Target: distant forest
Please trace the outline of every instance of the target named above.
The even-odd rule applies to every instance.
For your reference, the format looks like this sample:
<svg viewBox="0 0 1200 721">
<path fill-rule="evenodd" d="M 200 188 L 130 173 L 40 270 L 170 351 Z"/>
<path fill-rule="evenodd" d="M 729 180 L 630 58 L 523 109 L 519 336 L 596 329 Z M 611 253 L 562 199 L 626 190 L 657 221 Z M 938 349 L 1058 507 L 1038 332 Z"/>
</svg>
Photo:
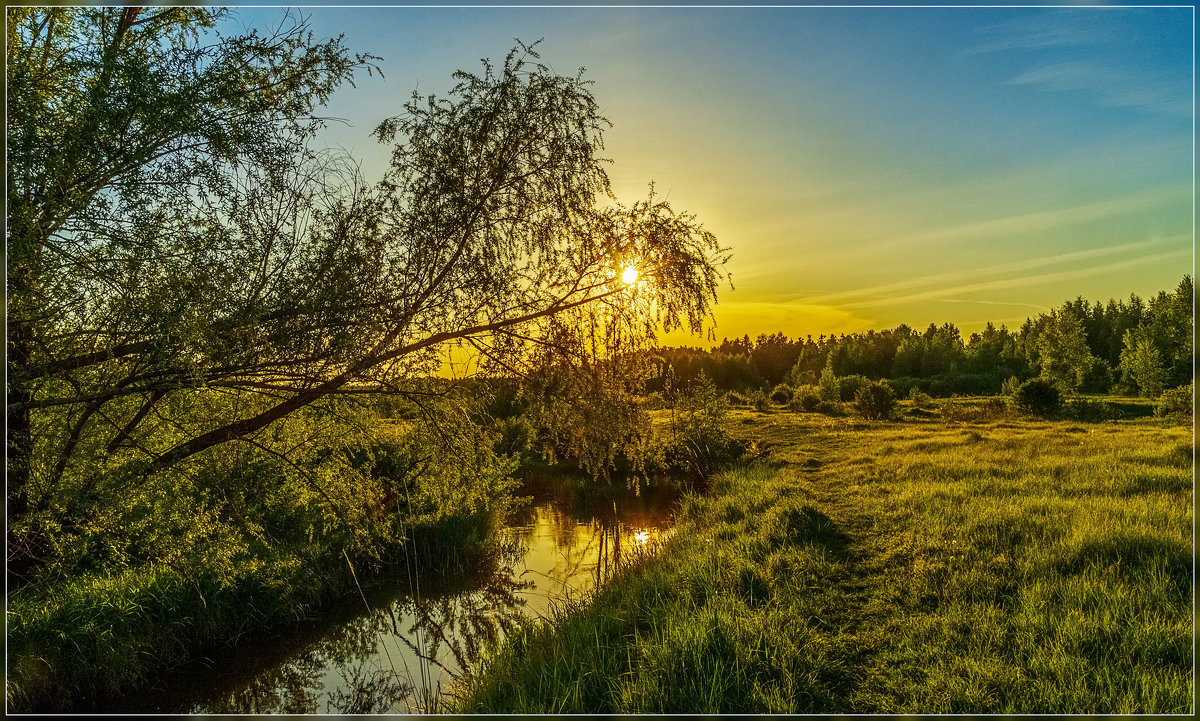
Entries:
<svg viewBox="0 0 1200 721">
<path fill-rule="evenodd" d="M 888 379 L 896 392 L 904 396 L 915 388 L 932 396 L 999 394 L 1008 379 L 1020 381 L 1039 376 L 1052 381 L 1064 391 L 1157 397 L 1163 390 L 1191 383 L 1193 374 L 1193 280 L 1185 275 L 1173 292 L 1162 291 L 1147 301 L 1132 293 L 1128 299 L 1090 303 L 1081 296 L 1045 313 L 1027 319 L 1017 331 L 992 324 L 965 339 L 954 323 L 931 324 L 921 332 L 903 324 L 891 330 L 791 339 L 781 333 L 727 340 L 712 348 L 677 347 L 661 349 L 657 377 L 652 379 L 647 390 L 662 392 L 688 385 L 703 373 L 722 389 L 746 392 L 785 385 L 793 388 L 817 384 L 826 368 L 838 377 L 859 376 L 875 380 Z"/>
</svg>

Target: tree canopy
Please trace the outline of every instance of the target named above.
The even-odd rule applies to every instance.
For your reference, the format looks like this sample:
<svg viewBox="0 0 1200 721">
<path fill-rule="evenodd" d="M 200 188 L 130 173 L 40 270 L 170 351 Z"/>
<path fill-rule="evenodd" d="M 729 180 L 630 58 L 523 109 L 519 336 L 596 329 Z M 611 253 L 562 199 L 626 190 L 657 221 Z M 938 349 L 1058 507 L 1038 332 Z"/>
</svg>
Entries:
<svg viewBox="0 0 1200 721">
<path fill-rule="evenodd" d="M 391 148 L 389 169 L 374 183 L 363 177 L 354 158 L 316 146 L 318 111 L 336 87 L 376 70 L 371 55 L 351 54 L 339 38 L 316 43 L 302 18 L 290 13 L 274 31 L 220 32 L 225 11 L 184 8 L 10 8 L 8 42 L 8 432 L 10 517 L 117 488 L 232 440 L 268 444 L 264 429 L 290 414 L 344 394 L 415 392 L 408 381 L 432 374 L 447 343 L 468 344 L 493 368 L 519 369 L 538 348 L 595 364 L 643 348 L 660 328 L 702 328 L 714 300 L 726 253 L 695 218 L 654 197 L 626 206 L 612 196 L 600 154 L 607 123 L 582 73 L 563 77 L 540 63 L 535 47 L 519 43 L 502 62 L 456 73 L 445 95 L 413 96 L 375 129 L 375 138 Z M 638 267 L 638 283 L 621 281 L 625 266 Z"/>
</svg>

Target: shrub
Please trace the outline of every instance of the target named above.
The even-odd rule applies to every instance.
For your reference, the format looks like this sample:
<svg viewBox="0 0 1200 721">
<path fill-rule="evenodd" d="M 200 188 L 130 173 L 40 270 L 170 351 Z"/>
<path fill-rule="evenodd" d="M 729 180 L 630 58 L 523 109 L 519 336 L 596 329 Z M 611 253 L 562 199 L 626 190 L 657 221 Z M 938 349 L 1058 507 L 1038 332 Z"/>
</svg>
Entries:
<svg viewBox="0 0 1200 721">
<path fill-rule="evenodd" d="M 819 406 L 822 402 L 820 397 L 814 388 L 809 387 L 798 390 L 793 397 L 786 408 L 793 412 L 817 412 Z"/>
<path fill-rule="evenodd" d="M 737 391 L 730 391 L 726 393 L 726 398 L 729 405 L 740 407 L 749 406 L 750 404 L 750 399 L 745 395 Z"/>
<path fill-rule="evenodd" d="M 927 392 L 928 383 L 927 379 L 920 379 L 909 376 L 903 376 L 890 379 L 889 382 L 899 397 L 909 397 L 913 390 Z"/>
<path fill-rule="evenodd" d="M 1194 399 L 1193 392 L 1193 384 L 1189 383 L 1188 385 L 1175 388 L 1163 392 L 1158 401 L 1154 411 L 1157 416 L 1179 415 L 1192 416 Z"/>
<path fill-rule="evenodd" d="M 864 376 L 860 375 L 849 375 L 837 379 L 839 384 L 839 394 L 837 399 L 826 399 L 829 400 L 839 400 L 845 402 L 849 402 L 855 400 L 859 389 L 870 384 L 871 380 Z"/>
<path fill-rule="evenodd" d="M 825 401 L 820 401 L 815 410 L 820 413 L 830 416 L 840 416 L 845 415 L 844 411 L 840 403 Z"/>
<path fill-rule="evenodd" d="M 932 397 L 926 393 L 921 391 L 918 387 L 914 386 L 908 391 L 908 398 L 915 408 L 923 409 L 929 409 L 932 405 Z"/>
<path fill-rule="evenodd" d="M 827 367 L 822 371 L 818 387 L 820 399 L 824 401 L 834 402 L 840 400 L 841 388 L 839 380 L 833 372 L 831 368 Z"/>
<path fill-rule="evenodd" d="M 1065 408 L 1066 414 L 1073 419 L 1085 422 L 1095 422 L 1113 420 L 1118 420 L 1124 417 L 1124 413 L 1117 405 L 1103 401 L 1095 401 L 1084 398 L 1077 398 L 1070 401 Z"/>
<path fill-rule="evenodd" d="M 689 391 L 680 396 L 677 406 L 678 411 L 672 422 L 672 440 L 665 455 L 669 467 L 703 481 L 716 472 L 738 460 L 745 453 L 744 445 L 730 437 L 723 427 L 729 406 L 726 394 L 721 392 L 702 372 Z"/>
<path fill-rule="evenodd" d="M 661 392 L 656 391 L 646 394 L 642 399 L 641 404 L 643 409 L 648 411 L 653 410 L 659 410 L 668 407 L 666 401 Z"/>
<path fill-rule="evenodd" d="M 750 404 L 753 406 L 755 410 L 761 413 L 765 413 L 771 410 L 772 405 L 770 396 L 763 389 L 759 389 L 752 392 L 749 397 Z"/>
<path fill-rule="evenodd" d="M 1001 386 L 1001 394 L 1005 396 L 1012 396 L 1019 387 L 1022 382 L 1017 376 L 1010 376 L 1004 380 Z"/>
<path fill-rule="evenodd" d="M 536 432 L 526 416 L 521 415 L 496 421 L 495 428 L 499 433 L 499 437 L 494 445 L 495 453 L 502 455 L 523 455 L 531 449 Z"/>
<path fill-rule="evenodd" d="M 1010 402 L 1015 410 L 1024 414 L 1045 417 L 1053 414 L 1061 407 L 1062 403 L 1061 395 L 1057 387 L 1049 381 L 1042 378 L 1033 378 L 1022 383 L 1014 392 L 1010 398 Z"/>
<path fill-rule="evenodd" d="M 793 388 L 789 385 L 781 383 L 774 388 L 770 396 L 772 401 L 778 404 L 785 405 L 793 399 L 795 392 Z"/>
<path fill-rule="evenodd" d="M 854 398 L 855 409 L 865 418 L 869 420 L 885 420 L 889 419 L 896 405 L 895 395 L 890 385 L 885 382 L 869 382 L 858 388 Z"/>
</svg>

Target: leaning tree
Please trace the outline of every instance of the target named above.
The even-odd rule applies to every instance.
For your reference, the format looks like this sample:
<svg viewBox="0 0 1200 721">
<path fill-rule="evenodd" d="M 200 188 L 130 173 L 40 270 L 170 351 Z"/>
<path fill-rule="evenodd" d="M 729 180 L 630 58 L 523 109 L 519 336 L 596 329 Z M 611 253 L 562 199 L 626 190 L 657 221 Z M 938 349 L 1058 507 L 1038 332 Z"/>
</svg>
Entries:
<svg viewBox="0 0 1200 721">
<path fill-rule="evenodd" d="M 186 8 L 9 9 L 8 14 L 7 442 L 10 564 L 36 554 L 32 536 L 13 541 L 22 517 L 36 512 L 54 517 L 49 530 L 87 513 L 89 504 L 230 442 L 264 443 L 272 423 L 345 394 L 409 391 L 409 381 L 430 375 L 450 344 L 465 344 L 495 367 L 515 369 L 533 348 L 608 366 L 654 339 L 657 329 L 685 326 L 698 330 L 710 313 L 725 252 L 694 218 L 653 197 L 625 207 L 612 198 L 600 153 L 606 122 L 582 74 L 562 77 L 540 63 L 534 48 L 520 44 L 499 64 L 454 74 L 455 85 L 443 96 L 413 97 L 374 131 L 378 141 L 391 146 L 390 165 L 380 180 L 367 183 L 353 158 L 314 147 L 322 119 L 313 114 L 356 72 L 375 72 L 371 56 L 350 54 L 338 39 L 315 43 L 303 19 L 290 16 L 274 32 L 220 35 L 222 11 Z M 640 272 L 636 283 L 620 276 L 630 265 Z"/>
</svg>

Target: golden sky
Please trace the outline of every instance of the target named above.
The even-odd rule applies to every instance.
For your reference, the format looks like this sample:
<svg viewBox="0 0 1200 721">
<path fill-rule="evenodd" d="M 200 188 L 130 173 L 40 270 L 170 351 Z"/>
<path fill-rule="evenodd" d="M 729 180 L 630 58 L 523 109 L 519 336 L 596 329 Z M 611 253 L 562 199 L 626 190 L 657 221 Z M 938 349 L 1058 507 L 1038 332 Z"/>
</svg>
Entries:
<svg viewBox="0 0 1200 721">
<path fill-rule="evenodd" d="M 1079 294 L 1093 301 L 1172 289 L 1193 268 L 1193 8 L 1114 8 L 1083 5 L 1045 8 L 825 7 L 725 8 L 510 7 L 492 8 L 307 8 L 317 35 L 345 33 L 350 49 L 380 54 L 386 79 L 366 79 L 336 94 L 329 113 L 351 122 L 331 129 L 331 138 L 361 158 L 368 173 L 387 155 L 366 137 L 379 119 L 396 113 L 412 91 L 444 93 L 456 68 L 476 69 L 480 58 L 501 59 L 516 39 L 541 42 L 542 61 L 567 75 L 582 67 L 612 125 L 604 153 L 618 198 L 627 203 L 643 197 L 651 180 L 676 210 L 692 211 L 732 252 L 733 291 L 721 293 L 715 338 L 781 331 L 792 337 L 953 321 L 968 333 L 989 321 L 1013 325 Z M 242 8 L 237 17 L 252 25 L 279 10 Z M 702 340 L 673 336 L 668 342 L 702 344 Z"/>
</svg>

